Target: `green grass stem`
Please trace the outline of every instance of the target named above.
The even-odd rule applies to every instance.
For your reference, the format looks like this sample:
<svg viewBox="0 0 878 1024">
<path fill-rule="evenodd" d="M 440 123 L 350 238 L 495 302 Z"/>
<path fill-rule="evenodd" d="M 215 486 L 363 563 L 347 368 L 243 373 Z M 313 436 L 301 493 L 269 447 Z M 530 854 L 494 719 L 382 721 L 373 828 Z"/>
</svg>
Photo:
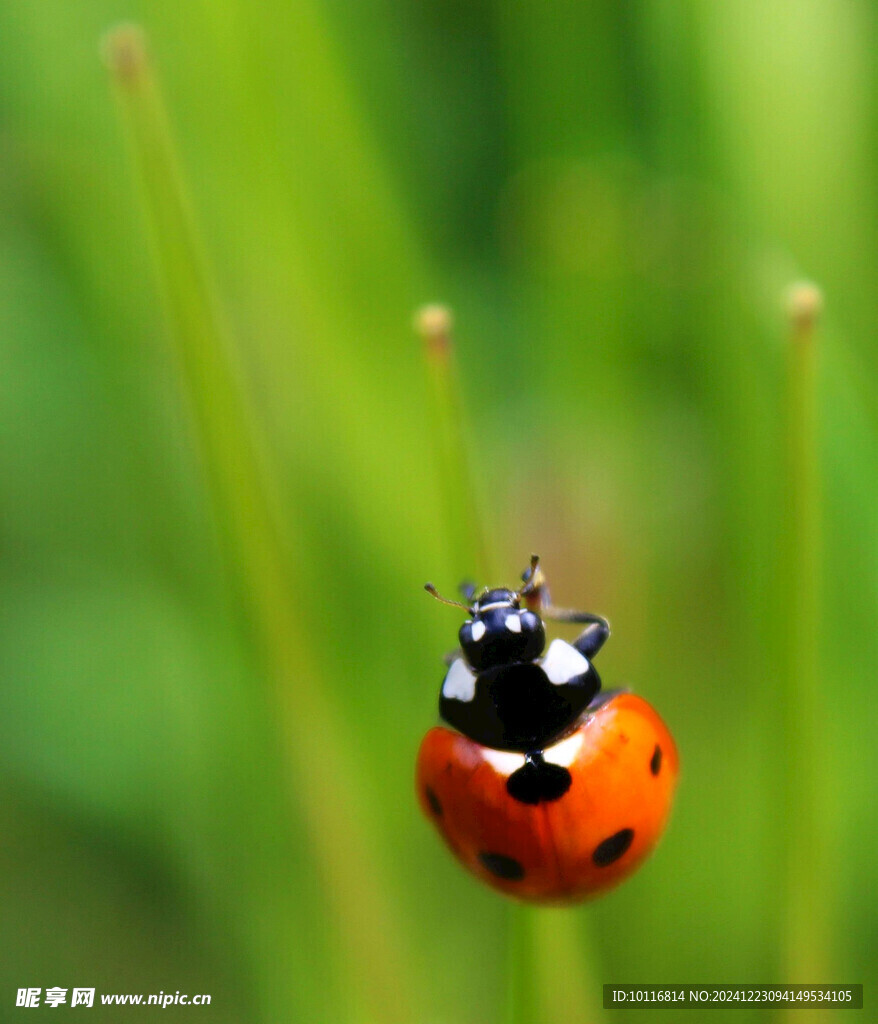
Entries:
<svg viewBox="0 0 878 1024">
<path fill-rule="evenodd" d="M 357 1013 L 367 1020 L 414 1021 L 411 965 L 378 851 L 373 844 L 364 808 L 368 804 L 356 781 L 362 773 L 353 765 L 309 654 L 295 598 L 295 532 L 282 518 L 272 491 L 268 456 L 235 366 L 235 354 L 204 259 L 178 163 L 160 90 L 141 29 L 125 25 L 107 33 L 103 50 L 119 100 L 139 175 L 149 232 L 172 345 L 195 422 L 197 438 L 231 573 L 239 593 L 265 670 L 283 761 L 283 789 L 304 818 L 339 947 L 336 963 L 341 989 L 356 993 Z M 301 947 L 303 923 L 296 905 L 273 889 L 264 894 L 261 943 L 268 1019 L 288 1019 L 291 998 L 285 962 Z"/>
<path fill-rule="evenodd" d="M 495 563 L 479 508 L 461 400 L 461 390 L 452 336 L 452 314 L 443 306 L 425 306 L 416 316 L 415 325 L 424 342 L 424 352 L 431 389 L 432 411 L 449 549 L 464 571 L 476 573 L 479 583 L 501 584 L 502 578 L 490 575 Z M 584 1022 L 591 1019 L 589 998 L 582 979 L 591 977 L 590 968 L 582 962 L 582 945 L 572 912 L 511 902 L 508 906 L 505 1021 L 509 1024 L 529 1024 L 541 1020 L 556 1020 L 559 1006 L 570 1019 Z M 546 988 L 552 990 L 549 998 L 544 997 Z M 557 989 L 562 998 L 554 998 Z"/>
<path fill-rule="evenodd" d="M 456 353 L 452 335 L 453 321 L 451 310 L 439 305 L 430 305 L 419 310 L 415 318 L 415 328 L 422 340 L 430 393 L 430 410 L 443 507 L 443 517 L 449 552 L 457 570 L 478 585 L 498 585 L 501 581 L 492 575 L 495 570 L 473 475 Z"/>
<path fill-rule="evenodd" d="M 502 582 L 491 575 L 493 564 L 473 478 L 461 398 L 461 389 L 452 335 L 452 313 L 444 306 L 432 305 L 419 310 L 415 318 L 415 326 L 423 341 L 423 350 L 429 381 L 436 454 L 441 481 L 444 521 L 451 555 L 464 573 L 476 575 L 478 585 L 495 585 Z M 533 987 L 534 969 L 531 945 L 533 908 L 511 902 L 508 909 L 506 975 L 507 981 L 505 1014 L 508 1024 L 531 1024 L 536 1010 Z"/>
<path fill-rule="evenodd" d="M 595 1019 L 600 1006 L 600 982 L 593 969 L 594 955 L 587 938 L 587 920 L 578 908 L 542 907 L 516 903 L 511 905 L 508 924 L 507 991 L 506 1024 L 552 1024 L 559 1021 L 573 1021 L 585 1024 Z"/>
<path fill-rule="evenodd" d="M 509 907 L 507 927 L 507 963 L 506 1024 L 533 1024 L 537 1019 L 538 1008 L 536 1004 L 534 942 L 534 909 L 527 905 L 512 902 Z"/>
<path fill-rule="evenodd" d="M 818 386 L 819 362 L 816 327 L 821 305 L 820 293 L 812 285 L 802 284 L 792 288 L 789 301 L 790 330 L 787 375 L 786 480 L 788 485 L 781 605 L 785 611 L 784 664 L 785 761 L 787 770 L 784 813 L 780 816 L 786 860 L 784 936 L 784 980 L 793 983 L 814 983 L 829 980 L 830 948 L 827 896 L 828 875 L 820 780 L 822 758 L 820 670 L 821 519 L 822 487 L 819 460 Z"/>
<path fill-rule="evenodd" d="M 578 1024 L 586 1024 L 597 1019 L 602 1005 L 600 975 L 595 969 L 596 962 L 595 951 L 590 940 L 589 917 L 578 908 L 548 908 L 535 911 L 532 924 L 539 1012 L 536 1018 L 545 1024 L 563 1021 L 574 1021 Z"/>
</svg>

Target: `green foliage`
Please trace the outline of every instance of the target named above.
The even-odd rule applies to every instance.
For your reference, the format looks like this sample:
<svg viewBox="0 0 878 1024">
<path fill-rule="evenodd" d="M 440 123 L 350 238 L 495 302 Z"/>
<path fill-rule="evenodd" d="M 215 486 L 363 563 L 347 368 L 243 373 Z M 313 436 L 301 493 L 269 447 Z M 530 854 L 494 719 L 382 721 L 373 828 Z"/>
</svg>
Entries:
<svg viewBox="0 0 878 1024">
<path fill-rule="evenodd" d="M 501 1021 L 507 992 L 506 905 L 460 872 L 416 813 L 411 771 L 458 619 L 421 592 L 428 578 L 446 593 L 475 571 L 448 537 L 428 373 L 409 322 L 416 307 L 439 298 L 453 307 L 475 504 L 492 512 L 489 556 L 510 582 L 538 550 L 557 601 L 606 613 L 615 633 L 599 660 L 607 685 L 630 685 L 657 706 L 679 740 L 683 774 L 672 826 L 652 860 L 618 891 L 581 910 L 537 917 L 519 938 L 533 945 L 535 1016 L 556 1021 L 599 1000 L 600 981 L 773 981 L 785 969 L 785 882 L 793 836 L 819 835 L 829 977 L 788 980 L 876 983 L 875 612 L 878 595 L 875 295 L 875 12 L 864 3 L 727 3 L 455 4 L 255 0 L 45 3 L 0 9 L 3 155 L 0 177 L 0 546 L 0 630 L 2 993 L 8 1007 L 19 985 L 95 985 L 104 990 L 212 992 L 211 1021 L 370 1021 L 395 1016 L 425 1022 Z M 803 721 L 820 820 L 795 829 L 785 817 L 795 753 L 787 745 L 797 652 L 790 652 L 784 292 L 804 276 L 825 292 L 815 413 L 823 556 L 816 676 L 805 682 L 820 730 Z M 189 207 L 196 236 L 156 237 L 156 208 L 130 159 L 97 41 L 120 16 L 138 18 L 150 37 Z"/>
</svg>

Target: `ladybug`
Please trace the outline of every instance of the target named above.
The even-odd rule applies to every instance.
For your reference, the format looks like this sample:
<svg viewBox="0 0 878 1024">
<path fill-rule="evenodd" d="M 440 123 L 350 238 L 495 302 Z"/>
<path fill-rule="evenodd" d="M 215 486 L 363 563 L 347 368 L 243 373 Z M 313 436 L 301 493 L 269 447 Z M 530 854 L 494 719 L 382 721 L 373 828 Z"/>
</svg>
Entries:
<svg viewBox="0 0 878 1024">
<path fill-rule="evenodd" d="M 601 616 L 551 607 L 537 556 L 533 556 L 520 589 L 485 589 L 476 597 L 474 586 L 462 587 L 466 603 L 447 600 L 429 583 L 425 588 L 440 601 L 465 609 L 469 616 L 459 630 L 460 650 L 451 655 L 438 700 L 442 723 L 425 734 L 417 759 L 416 782 L 420 805 L 461 863 L 482 881 L 506 894 L 526 901 L 568 903 L 599 895 L 632 873 L 653 849 L 666 826 L 678 773 L 678 756 L 673 738 L 656 711 L 644 699 L 625 691 L 603 692 L 592 660 L 610 635 L 609 623 Z M 572 644 L 554 638 L 545 651 L 545 619 L 585 624 L 585 629 Z"/>
</svg>

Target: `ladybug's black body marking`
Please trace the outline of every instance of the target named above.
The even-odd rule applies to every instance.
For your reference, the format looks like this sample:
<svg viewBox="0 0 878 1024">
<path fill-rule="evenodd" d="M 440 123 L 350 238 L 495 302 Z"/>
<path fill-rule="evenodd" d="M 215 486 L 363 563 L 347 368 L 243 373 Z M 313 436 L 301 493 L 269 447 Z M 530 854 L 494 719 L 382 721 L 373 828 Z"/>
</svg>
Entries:
<svg viewBox="0 0 878 1024">
<path fill-rule="evenodd" d="M 501 854 L 486 852 L 482 852 L 478 854 L 481 864 L 498 877 L 510 881 L 518 881 L 522 879 L 525 873 L 522 865 L 516 859 Z"/>
<path fill-rule="evenodd" d="M 525 754 L 525 764 L 511 775 L 507 781 L 507 792 L 515 799 L 523 803 L 535 805 L 539 803 L 558 799 L 566 793 L 572 784 L 572 777 L 568 769 L 564 766 L 546 762 L 541 752 Z"/>
<path fill-rule="evenodd" d="M 522 596 L 536 591 L 525 586 L 519 593 L 504 589 L 485 590 L 468 611 L 473 615 L 461 627 L 458 635 L 463 656 L 453 660 L 444 681 L 439 701 L 441 719 L 475 742 L 493 749 L 525 753 L 525 764 L 508 779 L 508 793 L 518 801 L 533 804 L 562 797 L 571 784 L 570 773 L 561 766 L 546 763 L 541 752 L 574 729 L 601 688 L 600 679 L 589 659 L 598 651 L 610 633 L 605 619 L 581 613 L 560 613 L 560 619 L 589 623 L 574 645 L 555 639 L 544 656 L 545 628 L 536 610 L 521 607 Z"/>
<path fill-rule="evenodd" d="M 441 817 L 443 813 L 443 809 L 441 804 L 433 789 L 429 787 L 425 787 L 425 797 L 432 811 L 437 817 Z"/>
<path fill-rule="evenodd" d="M 592 859 L 596 867 L 606 867 L 621 858 L 630 847 L 635 835 L 634 830 L 630 828 L 624 828 L 600 843 L 593 852 Z"/>
</svg>

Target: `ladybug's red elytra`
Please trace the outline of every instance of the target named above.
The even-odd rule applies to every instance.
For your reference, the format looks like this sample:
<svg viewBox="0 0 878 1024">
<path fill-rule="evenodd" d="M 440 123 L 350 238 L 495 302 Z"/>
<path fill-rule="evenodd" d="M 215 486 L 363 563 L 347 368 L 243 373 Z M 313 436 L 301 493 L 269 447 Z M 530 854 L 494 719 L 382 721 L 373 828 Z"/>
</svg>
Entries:
<svg viewBox="0 0 878 1024">
<path fill-rule="evenodd" d="M 474 586 L 462 587 L 466 603 L 445 600 L 429 583 L 425 588 L 439 600 L 465 609 L 469 616 L 459 630 L 460 650 L 453 655 L 440 692 L 439 709 L 443 724 L 427 732 L 417 759 L 417 793 L 423 810 L 462 864 L 483 881 L 508 895 L 535 902 L 569 903 L 597 896 L 633 872 L 654 847 L 666 826 L 678 773 L 678 756 L 673 738 L 655 710 L 643 699 L 625 691 L 604 692 L 592 661 L 610 634 L 609 624 L 601 616 L 551 607 L 537 556 L 533 556 L 520 590 L 484 589 L 476 599 Z M 545 651 L 545 620 L 585 623 L 585 629 L 572 645 L 555 638 Z"/>
</svg>

